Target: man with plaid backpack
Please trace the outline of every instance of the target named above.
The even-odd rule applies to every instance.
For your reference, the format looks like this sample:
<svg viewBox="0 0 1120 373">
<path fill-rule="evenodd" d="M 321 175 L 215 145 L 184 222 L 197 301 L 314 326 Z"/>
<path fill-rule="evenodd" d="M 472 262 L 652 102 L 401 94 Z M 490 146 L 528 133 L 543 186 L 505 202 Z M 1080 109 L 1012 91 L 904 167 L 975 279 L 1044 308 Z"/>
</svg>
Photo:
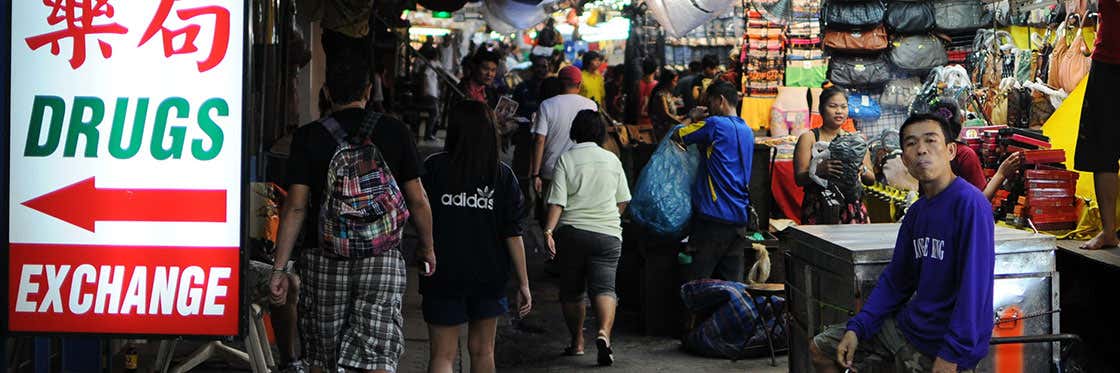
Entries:
<svg viewBox="0 0 1120 373">
<path fill-rule="evenodd" d="M 434 273 L 436 262 L 433 248 L 431 210 L 419 178 L 419 158 L 409 129 L 403 122 L 365 109 L 370 92 L 368 68 L 362 63 L 338 64 L 327 73 L 325 93 L 332 106 L 332 115 L 302 127 L 294 134 L 287 172 L 289 194 L 282 209 L 274 272 L 270 284 L 274 301 L 283 300 L 293 278 L 299 278 L 299 325 L 304 360 L 313 372 L 351 370 L 374 372 L 395 372 L 403 345 L 403 320 L 401 310 L 407 277 L 404 259 L 399 249 L 404 223 L 410 216 L 420 236 L 417 255 L 425 264 L 424 276 Z M 299 276 L 284 276 L 289 258 L 297 258 Z M 304 239 L 298 253 L 293 253 L 302 227 Z"/>
</svg>

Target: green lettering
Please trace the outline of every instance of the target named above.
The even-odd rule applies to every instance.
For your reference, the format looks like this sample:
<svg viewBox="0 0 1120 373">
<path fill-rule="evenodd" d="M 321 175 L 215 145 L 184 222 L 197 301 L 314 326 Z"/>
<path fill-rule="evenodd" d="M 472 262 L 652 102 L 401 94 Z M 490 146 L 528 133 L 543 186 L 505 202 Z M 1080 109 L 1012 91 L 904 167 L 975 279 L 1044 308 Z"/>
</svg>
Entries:
<svg viewBox="0 0 1120 373">
<path fill-rule="evenodd" d="M 200 128 L 211 140 L 211 147 L 207 150 L 203 150 L 203 139 L 196 139 L 192 141 L 192 153 L 196 159 L 204 161 L 214 159 L 220 152 L 223 144 L 224 134 L 221 128 L 212 119 L 210 115 L 211 109 L 217 109 L 217 116 L 228 117 L 229 113 L 228 103 L 224 100 L 220 98 L 211 98 L 203 103 L 199 108 L 198 121 Z"/>
<path fill-rule="evenodd" d="M 114 114 L 114 118 L 109 143 L 109 152 L 114 158 L 121 159 L 127 159 L 136 155 L 142 145 L 142 140 L 147 111 L 149 102 L 149 98 L 139 98 L 137 103 L 136 112 L 134 116 L 134 121 L 127 148 L 122 147 L 122 141 L 128 104 L 128 98 L 117 98 Z"/>
<path fill-rule="evenodd" d="M 37 95 L 34 99 L 31 118 L 29 124 L 24 156 L 29 157 L 46 157 L 53 153 L 59 144 L 65 109 L 65 101 L 59 96 L 41 96 Z M 44 113 L 49 106 L 51 115 L 46 144 L 40 144 Z"/>
<path fill-rule="evenodd" d="M 172 126 L 168 132 L 167 128 L 167 120 L 169 112 L 172 108 L 176 109 L 176 118 L 188 118 L 189 114 L 189 104 L 186 99 L 179 97 L 169 97 L 160 103 L 157 109 L 154 125 L 152 140 L 150 149 L 154 158 L 158 160 L 165 160 L 169 158 L 173 158 L 177 159 L 181 158 L 186 128 L 181 126 Z M 171 147 L 166 149 L 163 145 L 164 141 L 164 136 L 169 132 L 172 142 Z"/>
<path fill-rule="evenodd" d="M 79 96 L 74 98 L 74 105 L 72 108 L 63 157 L 75 157 L 77 150 L 77 143 L 80 136 L 85 135 L 85 149 L 84 156 L 90 158 L 96 158 L 99 138 L 99 134 L 96 127 L 100 124 L 104 116 L 104 102 L 97 97 Z M 92 114 L 89 121 L 84 120 L 86 109 L 90 109 Z"/>
</svg>

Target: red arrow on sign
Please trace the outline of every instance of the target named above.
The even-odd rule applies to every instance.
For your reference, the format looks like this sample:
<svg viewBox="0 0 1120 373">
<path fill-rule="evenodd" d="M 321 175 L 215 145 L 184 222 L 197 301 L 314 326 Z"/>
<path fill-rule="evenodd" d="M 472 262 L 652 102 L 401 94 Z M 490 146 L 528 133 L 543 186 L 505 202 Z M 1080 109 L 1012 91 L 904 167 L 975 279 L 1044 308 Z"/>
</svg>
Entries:
<svg viewBox="0 0 1120 373">
<path fill-rule="evenodd" d="M 95 233 L 95 221 L 102 221 L 192 222 L 226 222 L 226 190 L 130 189 L 113 189 L 95 188 L 95 178 L 91 177 L 22 203 L 22 205 Z"/>
</svg>

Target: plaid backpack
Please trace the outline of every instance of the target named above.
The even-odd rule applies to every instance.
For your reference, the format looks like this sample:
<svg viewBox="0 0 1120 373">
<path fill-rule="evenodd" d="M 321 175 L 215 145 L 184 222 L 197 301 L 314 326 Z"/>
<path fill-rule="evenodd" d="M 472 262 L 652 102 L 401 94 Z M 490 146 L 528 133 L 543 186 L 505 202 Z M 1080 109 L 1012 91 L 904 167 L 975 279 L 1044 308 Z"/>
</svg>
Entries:
<svg viewBox="0 0 1120 373">
<path fill-rule="evenodd" d="M 369 139 L 381 116 L 378 112 L 369 112 L 356 132 L 348 139 L 345 132 L 332 116 L 320 121 L 339 145 L 329 163 L 327 180 L 319 213 L 320 248 L 329 254 L 347 258 L 363 258 L 375 256 L 397 247 L 401 240 L 404 223 L 409 216 L 405 200 L 387 164 L 376 146 Z"/>
</svg>

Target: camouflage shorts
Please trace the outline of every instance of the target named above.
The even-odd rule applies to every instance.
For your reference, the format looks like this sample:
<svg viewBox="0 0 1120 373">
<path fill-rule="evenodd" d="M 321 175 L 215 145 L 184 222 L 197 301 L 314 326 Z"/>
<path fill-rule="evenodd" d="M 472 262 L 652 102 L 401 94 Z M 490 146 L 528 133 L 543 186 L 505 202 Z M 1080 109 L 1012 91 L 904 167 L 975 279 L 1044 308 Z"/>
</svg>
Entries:
<svg viewBox="0 0 1120 373">
<path fill-rule="evenodd" d="M 898 328 L 895 320 L 892 316 L 884 321 L 878 333 L 869 340 L 859 341 L 853 363 L 854 369 L 862 373 L 890 371 L 901 373 L 922 373 L 932 371 L 934 358 L 919 351 L 909 342 Z M 837 353 L 837 347 L 847 330 L 846 324 L 836 324 L 828 327 L 822 332 L 813 338 L 813 343 L 827 356 L 834 358 Z M 970 373 L 970 370 L 961 370 L 962 373 Z"/>
</svg>

